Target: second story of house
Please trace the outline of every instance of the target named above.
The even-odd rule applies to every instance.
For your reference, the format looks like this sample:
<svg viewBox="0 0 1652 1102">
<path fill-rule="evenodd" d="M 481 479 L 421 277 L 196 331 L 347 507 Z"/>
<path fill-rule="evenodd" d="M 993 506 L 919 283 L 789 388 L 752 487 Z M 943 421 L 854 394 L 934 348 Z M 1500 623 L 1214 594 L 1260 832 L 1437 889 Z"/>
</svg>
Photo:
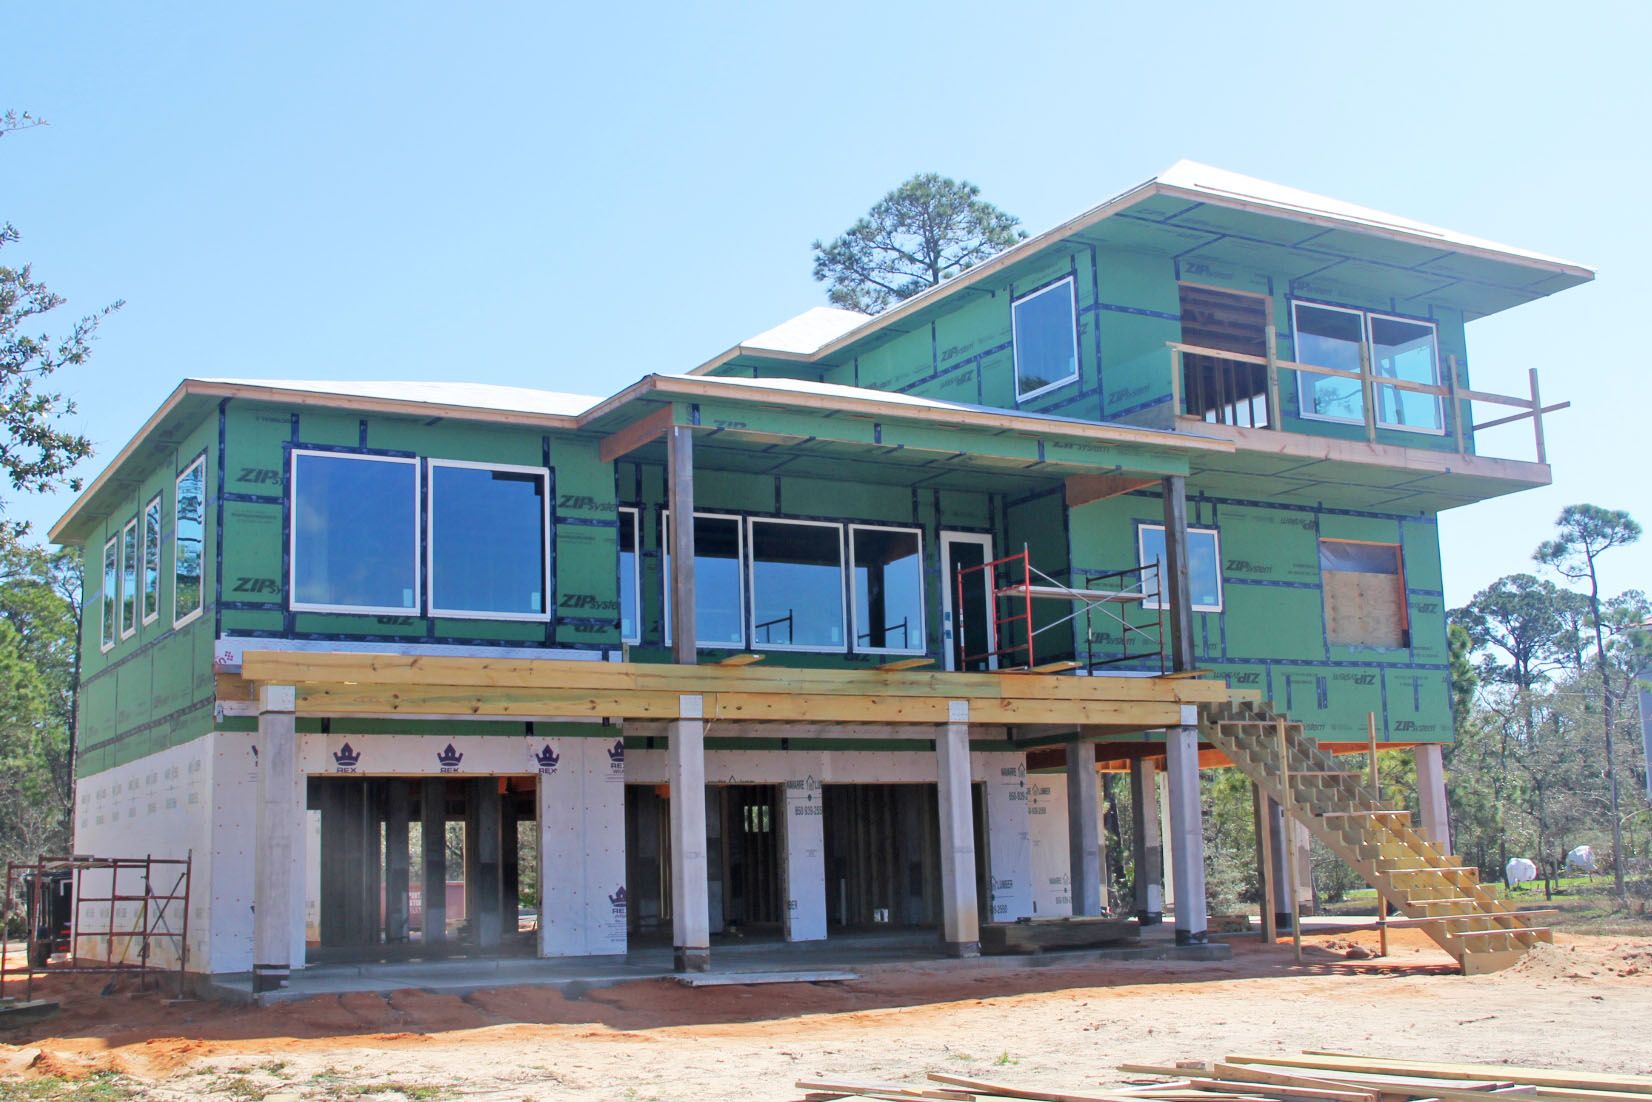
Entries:
<svg viewBox="0 0 1652 1102">
<path fill-rule="evenodd" d="M 1247 429 L 1473 456 L 1477 451 L 1547 460 L 1541 448 L 1494 436 L 1482 450 L 1475 427 L 1530 417 L 1537 385 L 1507 396 L 1473 388 L 1465 323 L 1592 280 L 1588 267 L 1185 160 L 1133 189 L 875 317 L 822 307 L 749 340 L 696 369 L 699 373 L 755 377 L 788 376 L 1000 408 L 1225 435 L 1253 447 L 1274 447 Z"/>
</svg>

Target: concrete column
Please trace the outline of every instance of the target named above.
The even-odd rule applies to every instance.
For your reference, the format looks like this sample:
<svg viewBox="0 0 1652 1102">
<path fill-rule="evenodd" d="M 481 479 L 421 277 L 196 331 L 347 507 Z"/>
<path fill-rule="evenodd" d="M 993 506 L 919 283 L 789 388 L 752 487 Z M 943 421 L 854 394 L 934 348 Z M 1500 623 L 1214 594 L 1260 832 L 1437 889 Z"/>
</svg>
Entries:
<svg viewBox="0 0 1652 1102">
<path fill-rule="evenodd" d="M 708 887 L 703 698 L 697 695 L 680 696 L 680 718 L 667 726 L 667 774 L 670 793 L 671 884 L 673 908 L 674 967 L 678 971 L 706 971 L 710 968 Z"/>
<path fill-rule="evenodd" d="M 624 776 L 623 743 L 618 746 L 604 738 L 563 738 L 545 741 L 536 754 L 538 780 L 536 796 L 539 839 L 538 888 L 540 915 L 539 952 L 541 956 L 623 955 L 627 950 L 627 917 Z"/>
<path fill-rule="evenodd" d="M 261 686 L 259 692 L 257 789 L 252 989 L 257 993 L 286 987 L 293 963 L 293 928 L 295 911 L 302 930 L 303 877 L 294 878 L 295 866 L 301 869 L 303 808 L 301 777 L 298 769 L 295 715 L 296 695 L 293 686 Z"/>
<path fill-rule="evenodd" d="M 1095 752 L 1092 744 L 1080 738 L 1073 738 L 1066 743 L 1067 807 L 1072 913 L 1076 916 L 1093 916 L 1102 914 L 1102 868 L 1100 826 L 1098 810 L 1098 779 L 1095 767 Z"/>
<path fill-rule="evenodd" d="M 827 925 L 822 792 L 817 778 L 787 780 L 784 792 L 782 831 L 785 899 L 785 937 L 787 941 L 823 940 L 827 938 Z"/>
<path fill-rule="evenodd" d="M 1133 827 L 1133 850 L 1135 910 L 1142 926 L 1162 923 L 1164 907 L 1164 871 L 1159 799 L 1158 769 L 1155 760 L 1139 758 L 1132 761 L 1130 774 Z"/>
<path fill-rule="evenodd" d="M 409 842 L 409 787 L 413 782 L 395 778 L 387 782 L 385 833 L 385 942 L 390 943 L 406 942 L 409 936 L 410 853 Z"/>
<path fill-rule="evenodd" d="M 1163 902 L 1166 911 L 1174 910 L 1175 902 L 1175 873 L 1174 868 L 1177 855 L 1165 843 L 1171 836 L 1171 825 L 1168 795 L 1168 782 L 1164 773 L 1160 772 L 1157 777 L 1159 820 L 1159 835 L 1161 842 Z"/>
<path fill-rule="evenodd" d="M 421 934 L 422 944 L 428 946 L 446 942 L 446 780 L 432 778 L 421 781 L 421 881 L 422 915 Z"/>
<path fill-rule="evenodd" d="M 979 956 L 979 923 L 969 748 L 969 706 L 967 701 L 949 701 L 949 723 L 937 732 L 936 744 L 943 925 L 943 937 L 949 952 L 956 956 Z"/>
<path fill-rule="evenodd" d="M 1196 718 L 1196 708 L 1184 707 L 1189 725 L 1166 729 L 1167 771 L 1172 848 L 1174 852 L 1175 936 L 1177 944 L 1202 944 L 1208 940 L 1208 925 L 1198 757 L 1198 729 L 1191 724 Z"/>
<path fill-rule="evenodd" d="M 1443 765 L 1443 748 L 1438 744 L 1417 744 L 1414 751 L 1421 816 L 1420 833 L 1444 853 L 1451 853 L 1447 797 Z"/>
<path fill-rule="evenodd" d="M 494 950 L 500 947 L 503 930 L 501 878 L 500 795 L 496 777 L 483 777 L 469 782 L 466 805 L 466 846 L 467 858 L 465 871 L 467 916 L 475 946 L 483 950 Z"/>
<path fill-rule="evenodd" d="M 1312 836 L 1305 822 L 1298 818 L 1295 823 L 1295 833 L 1294 842 L 1297 848 L 1295 862 L 1298 881 L 1299 910 L 1301 914 L 1315 914 L 1315 901 L 1311 850 Z"/>
</svg>

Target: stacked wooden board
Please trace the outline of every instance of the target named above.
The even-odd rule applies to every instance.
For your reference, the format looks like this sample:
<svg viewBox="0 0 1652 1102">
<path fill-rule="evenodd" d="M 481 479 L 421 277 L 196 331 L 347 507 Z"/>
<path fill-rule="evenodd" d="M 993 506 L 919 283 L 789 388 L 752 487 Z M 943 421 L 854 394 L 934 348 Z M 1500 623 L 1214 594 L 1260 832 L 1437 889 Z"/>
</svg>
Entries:
<svg viewBox="0 0 1652 1102">
<path fill-rule="evenodd" d="M 922 1086 L 827 1079 L 797 1080 L 805 1102 L 830 1102 L 837 1099 L 883 1099 L 898 1102 L 990 1102 L 997 1099 L 1030 1102 L 1476 1102 L 1487 1095 L 1516 1095 L 1524 1102 L 1652 1102 L 1652 1076 L 1598 1073 L 1543 1068 L 1386 1058 L 1310 1050 L 1299 1055 L 1231 1055 L 1222 1060 L 1182 1061 L 1172 1066 L 1126 1064 L 1118 1070 L 1133 1078 L 1123 1087 L 1053 1090 L 933 1072 Z"/>
</svg>

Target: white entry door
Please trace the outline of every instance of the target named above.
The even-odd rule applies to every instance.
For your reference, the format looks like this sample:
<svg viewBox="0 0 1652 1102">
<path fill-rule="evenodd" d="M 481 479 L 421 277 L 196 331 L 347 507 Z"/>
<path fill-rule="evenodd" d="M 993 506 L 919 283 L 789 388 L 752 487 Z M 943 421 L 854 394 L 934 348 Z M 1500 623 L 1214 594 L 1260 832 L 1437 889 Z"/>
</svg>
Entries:
<svg viewBox="0 0 1652 1102">
<path fill-rule="evenodd" d="M 946 670 L 959 670 L 960 630 L 962 634 L 963 669 L 980 671 L 998 668 L 997 657 L 991 654 L 996 645 L 991 571 L 978 570 L 966 575 L 961 609 L 955 607 L 959 602 L 958 570 L 982 566 L 992 558 L 992 540 L 989 534 L 942 531 L 941 535 L 942 577 L 943 642 Z"/>
</svg>

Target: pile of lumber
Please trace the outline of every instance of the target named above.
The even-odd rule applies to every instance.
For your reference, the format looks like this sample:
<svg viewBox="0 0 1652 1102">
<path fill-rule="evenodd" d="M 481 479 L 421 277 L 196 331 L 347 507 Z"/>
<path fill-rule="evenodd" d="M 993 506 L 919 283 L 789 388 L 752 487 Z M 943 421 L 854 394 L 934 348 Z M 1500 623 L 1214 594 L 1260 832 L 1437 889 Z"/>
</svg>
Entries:
<svg viewBox="0 0 1652 1102">
<path fill-rule="evenodd" d="M 838 1099 L 880 1099 L 910 1102 L 992 1102 L 999 1099 L 1044 1102 L 1478 1102 L 1486 1095 L 1516 1095 L 1521 1102 L 1652 1102 L 1652 1076 L 1595 1073 L 1538 1068 L 1396 1059 L 1309 1050 L 1297 1056 L 1234 1055 L 1218 1061 L 1182 1061 L 1172 1066 L 1128 1064 L 1118 1069 L 1131 1079 L 1115 1088 L 1039 1089 L 932 1072 L 924 1086 L 815 1079 L 796 1082 L 806 1102 L 827 1102 Z"/>
</svg>

